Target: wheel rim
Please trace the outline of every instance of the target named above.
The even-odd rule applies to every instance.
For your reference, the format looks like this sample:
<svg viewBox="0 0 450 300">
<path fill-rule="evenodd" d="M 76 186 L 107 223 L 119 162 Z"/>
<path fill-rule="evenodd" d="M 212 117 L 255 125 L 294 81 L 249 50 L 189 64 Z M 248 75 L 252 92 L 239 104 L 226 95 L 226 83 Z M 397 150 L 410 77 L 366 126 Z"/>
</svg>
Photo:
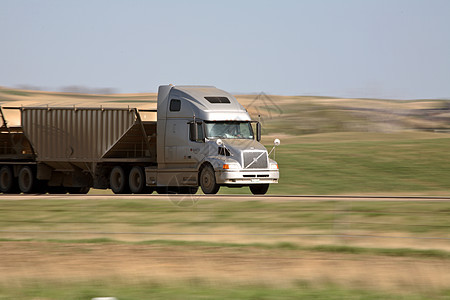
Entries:
<svg viewBox="0 0 450 300">
<path fill-rule="evenodd" d="M 114 176 L 114 183 L 116 187 L 120 187 L 122 184 L 122 177 L 120 173 L 118 172 L 116 172 Z"/>
<path fill-rule="evenodd" d="M 114 192 L 120 192 L 123 186 L 123 183 L 124 179 L 121 171 L 119 170 L 121 169 L 113 169 L 110 180 L 111 182 L 111 188 L 112 188 Z"/>
<path fill-rule="evenodd" d="M 22 169 L 19 175 L 19 186 L 22 192 L 27 193 L 31 192 L 33 183 L 33 175 L 31 170 L 27 167 L 26 167 Z"/>
<path fill-rule="evenodd" d="M 200 181 L 200 182 L 202 189 L 205 194 L 213 194 L 217 193 L 218 189 L 218 187 L 215 180 L 215 175 L 213 170 L 212 167 L 207 167 L 202 170 Z"/>
<path fill-rule="evenodd" d="M 144 179 L 141 170 L 137 167 L 131 170 L 129 177 L 129 185 L 132 193 L 140 193 L 143 191 L 144 185 Z"/>
<path fill-rule="evenodd" d="M 6 190 L 8 188 L 9 184 L 9 174 L 5 171 L 2 170 L 0 177 L 0 182 L 2 191 L 4 189 Z"/>
<path fill-rule="evenodd" d="M 202 179 L 202 185 L 207 191 L 211 190 L 212 184 L 213 182 L 212 173 L 208 170 L 204 172 Z"/>
<path fill-rule="evenodd" d="M 137 173 L 133 174 L 132 181 L 134 187 L 139 187 L 141 183 L 141 179 L 139 175 L 140 174 L 135 174 Z"/>
<path fill-rule="evenodd" d="M 25 172 L 24 176 L 23 174 L 23 178 L 22 180 L 24 181 L 22 181 L 25 188 L 28 189 L 30 185 L 31 180 L 29 172 Z"/>
<path fill-rule="evenodd" d="M 2 192 L 7 192 L 11 189 L 12 185 L 12 175 L 10 170 L 6 167 L 7 168 L 2 168 L 0 172 L 0 188 Z"/>
</svg>

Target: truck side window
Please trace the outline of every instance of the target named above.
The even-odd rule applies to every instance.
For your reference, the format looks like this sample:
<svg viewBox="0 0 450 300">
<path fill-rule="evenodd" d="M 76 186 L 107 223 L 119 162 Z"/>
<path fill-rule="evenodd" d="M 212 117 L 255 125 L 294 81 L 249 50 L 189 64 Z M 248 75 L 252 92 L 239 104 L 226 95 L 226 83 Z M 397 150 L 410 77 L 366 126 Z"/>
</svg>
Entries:
<svg viewBox="0 0 450 300">
<path fill-rule="evenodd" d="M 177 99 L 171 99 L 170 104 L 169 110 L 175 112 L 180 111 L 181 107 L 181 101 Z"/>
<path fill-rule="evenodd" d="M 190 125 L 189 139 L 192 141 L 201 142 L 205 141 L 204 140 L 203 124 L 201 123 L 196 123 L 195 125 L 193 124 Z M 197 140 L 195 140 L 194 133 L 191 131 L 195 128 L 197 132 Z"/>
</svg>

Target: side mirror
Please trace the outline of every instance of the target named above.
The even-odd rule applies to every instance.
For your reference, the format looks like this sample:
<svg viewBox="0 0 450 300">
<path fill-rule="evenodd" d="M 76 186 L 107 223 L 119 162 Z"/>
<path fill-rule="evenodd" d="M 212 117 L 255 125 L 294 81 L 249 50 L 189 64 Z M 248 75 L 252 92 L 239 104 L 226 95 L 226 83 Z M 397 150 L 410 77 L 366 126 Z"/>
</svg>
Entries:
<svg viewBox="0 0 450 300">
<path fill-rule="evenodd" d="M 223 142 L 220 138 L 216 140 L 216 143 L 218 146 L 222 146 L 223 144 Z"/>
<path fill-rule="evenodd" d="M 277 137 L 274 141 L 274 145 L 276 146 L 280 145 L 280 141 Z"/>
<path fill-rule="evenodd" d="M 259 143 L 261 140 L 261 124 L 262 123 L 258 122 L 256 124 L 256 139 Z"/>
<path fill-rule="evenodd" d="M 198 139 L 197 125 L 196 122 L 192 122 L 190 123 L 189 124 L 190 136 L 190 140 L 195 141 L 199 140 Z"/>
</svg>

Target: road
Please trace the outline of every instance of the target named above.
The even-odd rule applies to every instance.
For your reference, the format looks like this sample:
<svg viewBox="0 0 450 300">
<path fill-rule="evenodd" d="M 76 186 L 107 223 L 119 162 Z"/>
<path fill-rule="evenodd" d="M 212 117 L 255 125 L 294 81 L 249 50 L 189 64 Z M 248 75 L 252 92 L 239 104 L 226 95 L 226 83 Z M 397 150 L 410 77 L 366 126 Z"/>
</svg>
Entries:
<svg viewBox="0 0 450 300">
<path fill-rule="evenodd" d="M 172 200 L 182 200 L 187 198 L 191 198 L 197 200 L 215 200 L 238 201 L 272 201 L 358 201 L 441 201 L 450 201 L 450 196 L 409 196 L 387 195 L 381 196 L 359 195 L 257 195 L 205 195 L 201 194 L 189 195 L 180 195 L 172 194 L 168 195 L 150 194 L 141 194 L 137 195 L 127 194 L 123 195 L 105 194 L 89 194 L 85 195 L 65 194 L 22 194 L 18 195 L 0 195 L 0 200 L 8 200 L 51 199 L 84 200 L 82 199 L 90 200 L 99 199 L 103 200 L 110 199 L 138 199 L 167 200 L 168 197 Z"/>
</svg>

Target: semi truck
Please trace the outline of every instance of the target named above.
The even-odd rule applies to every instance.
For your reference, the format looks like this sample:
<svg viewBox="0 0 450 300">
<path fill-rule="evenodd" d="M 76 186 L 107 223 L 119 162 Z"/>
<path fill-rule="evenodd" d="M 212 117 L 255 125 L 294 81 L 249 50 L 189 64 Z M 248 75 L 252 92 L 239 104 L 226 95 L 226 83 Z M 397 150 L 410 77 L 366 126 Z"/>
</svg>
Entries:
<svg viewBox="0 0 450 300">
<path fill-rule="evenodd" d="M 157 192 L 161 194 L 172 193 L 195 194 L 200 186 L 204 194 L 216 194 L 221 186 L 236 187 L 249 187 L 253 194 L 266 194 L 270 185 L 279 181 L 279 171 L 277 162 L 270 158 L 270 154 L 261 143 L 261 123 L 251 119 L 249 113 L 231 94 L 211 86 L 185 86 L 161 85 L 158 90 L 156 109 L 143 105 L 109 107 L 101 105 L 38 104 L 14 106 L 10 104 L 0 106 L 0 193 L 87 193 L 90 188 L 110 189 L 117 194 L 131 193 L 136 194 Z M 273 149 L 280 143 L 276 138 Z"/>
</svg>

